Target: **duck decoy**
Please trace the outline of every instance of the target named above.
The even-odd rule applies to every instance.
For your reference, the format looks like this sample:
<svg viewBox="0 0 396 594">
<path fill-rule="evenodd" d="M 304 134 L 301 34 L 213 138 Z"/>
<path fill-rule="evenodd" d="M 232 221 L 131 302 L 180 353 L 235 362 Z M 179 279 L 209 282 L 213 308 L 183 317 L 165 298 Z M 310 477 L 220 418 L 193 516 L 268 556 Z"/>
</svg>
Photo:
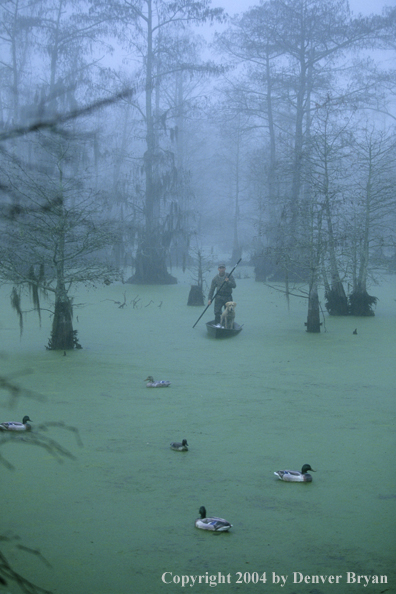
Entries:
<svg viewBox="0 0 396 594">
<path fill-rule="evenodd" d="M 200 517 L 195 522 L 195 527 L 205 530 L 215 531 L 220 532 L 227 531 L 233 526 L 228 521 L 222 518 L 216 517 L 206 517 L 206 508 L 202 505 L 199 510 Z"/>
<path fill-rule="evenodd" d="M 281 480 L 288 482 L 312 482 L 312 476 L 307 471 L 314 471 L 309 464 L 304 464 L 302 467 L 301 472 L 297 471 L 285 470 L 280 470 L 273 473 Z"/>
<path fill-rule="evenodd" d="M 146 387 L 150 388 L 154 388 L 169 387 L 171 383 L 171 382 L 166 380 L 156 381 L 154 380 L 153 376 L 149 375 L 144 381 L 147 381 Z"/>
<path fill-rule="evenodd" d="M 29 416 L 24 416 L 22 422 L 23 423 L 17 422 L 8 422 L 0 423 L 0 431 L 27 431 L 31 430 L 31 426 L 28 421 L 32 422 Z"/>
<path fill-rule="evenodd" d="M 188 444 L 186 439 L 183 439 L 182 442 L 172 442 L 170 445 L 171 449 L 178 451 L 188 451 Z"/>
</svg>

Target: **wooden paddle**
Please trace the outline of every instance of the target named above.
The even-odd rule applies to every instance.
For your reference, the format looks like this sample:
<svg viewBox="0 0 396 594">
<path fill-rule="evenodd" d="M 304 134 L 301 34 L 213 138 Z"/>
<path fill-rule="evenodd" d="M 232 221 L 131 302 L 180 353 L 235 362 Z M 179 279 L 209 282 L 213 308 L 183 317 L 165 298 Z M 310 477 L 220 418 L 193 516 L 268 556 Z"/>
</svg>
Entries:
<svg viewBox="0 0 396 594">
<path fill-rule="evenodd" d="M 208 308 L 211 304 L 209 304 L 208 304 L 193 326 L 193 328 L 194 328 L 205 313 Z M 217 291 L 216 292 L 211 301 L 212 304 L 213 301 L 221 290 L 226 281 L 225 279 L 224 281 Z M 228 279 L 232 274 L 241 261 L 242 259 L 241 257 L 231 271 L 227 276 Z"/>
</svg>

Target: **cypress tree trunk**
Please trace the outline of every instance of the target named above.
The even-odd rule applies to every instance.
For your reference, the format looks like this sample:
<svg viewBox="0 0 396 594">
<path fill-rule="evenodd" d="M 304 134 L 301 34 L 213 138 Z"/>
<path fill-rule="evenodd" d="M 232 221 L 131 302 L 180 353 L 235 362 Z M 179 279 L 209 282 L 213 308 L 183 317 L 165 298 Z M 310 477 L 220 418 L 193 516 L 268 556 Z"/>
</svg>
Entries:
<svg viewBox="0 0 396 594">
<path fill-rule="evenodd" d="M 371 224 L 371 211 L 373 184 L 373 168 L 371 150 L 370 151 L 370 163 L 367 183 L 366 185 L 365 206 L 363 236 L 360 245 L 359 255 L 360 257 L 359 271 L 356 279 L 354 275 L 353 290 L 349 297 L 349 310 L 351 315 L 358 316 L 374 316 L 373 306 L 377 303 L 377 298 L 368 294 L 367 289 L 367 281 L 369 261 L 370 230 Z"/>
<path fill-rule="evenodd" d="M 191 285 L 191 288 L 189 293 L 187 305 L 190 306 L 203 306 L 204 304 L 204 297 L 203 292 L 201 287 L 197 285 Z"/>
<path fill-rule="evenodd" d="M 66 216 L 63 205 L 63 201 L 60 201 L 57 212 L 59 219 L 57 249 L 54 258 L 54 263 L 56 267 L 56 272 L 57 282 L 55 292 L 55 310 L 51 335 L 47 348 L 51 350 L 70 350 L 75 348 L 81 348 L 77 341 L 76 334 L 73 330 L 72 319 L 73 314 L 72 309 L 72 302 L 67 293 L 65 279 L 65 236 L 67 225 Z M 62 170 L 60 173 L 61 188 L 62 186 Z"/>
<path fill-rule="evenodd" d="M 368 294 L 365 284 L 357 283 L 353 291 L 349 296 L 349 303 L 350 315 L 357 316 L 363 316 L 367 317 L 375 315 L 373 308 L 377 302 L 377 298 Z"/>
<path fill-rule="evenodd" d="M 327 311 L 331 315 L 341 316 L 345 316 L 349 314 L 348 301 L 342 282 L 338 277 L 337 280 L 332 281 L 332 286 L 326 289 L 325 296 L 326 301 L 325 303 Z"/>
<path fill-rule="evenodd" d="M 55 312 L 53 320 L 51 336 L 48 346 L 49 350 L 70 350 L 77 346 L 77 341 L 75 342 L 72 321 L 72 306 L 71 301 L 68 297 L 65 290 L 61 291 L 57 291 L 55 299 Z"/>
<path fill-rule="evenodd" d="M 331 288 L 327 284 L 325 294 L 325 306 L 330 315 L 345 316 L 349 314 L 348 305 L 348 300 L 339 274 L 336 250 L 336 241 L 333 224 L 331 204 L 332 204 L 329 174 L 329 150 L 324 151 L 324 177 L 323 181 L 324 189 L 324 210 L 327 223 L 328 235 L 328 249 L 330 261 L 331 277 Z M 327 117 L 326 119 L 326 131 L 327 129 Z"/>
<path fill-rule="evenodd" d="M 139 241 L 135 264 L 135 274 L 127 282 L 139 284 L 176 284 L 178 280 L 168 273 L 166 263 L 166 252 L 162 243 L 161 231 L 159 223 L 160 217 L 161 182 L 159 173 L 160 155 L 154 121 L 153 110 L 153 92 L 159 81 L 159 77 L 152 76 L 155 65 L 155 56 L 153 34 L 154 30 L 152 0 L 148 0 L 146 24 L 147 28 L 147 51 L 145 69 L 146 84 L 145 89 L 146 123 L 146 144 L 147 148 L 144 157 L 145 183 L 145 204 L 144 208 L 145 222 L 145 228 Z"/>
<path fill-rule="evenodd" d="M 159 232 L 150 234 L 146 233 L 144 238 L 139 245 L 135 263 L 135 274 L 126 282 L 134 284 L 177 284 L 177 279 L 167 272 L 165 251 L 162 247 L 160 241 Z"/>
<path fill-rule="evenodd" d="M 307 332 L 314 333 L 320 333 L 320 318 L 319 301 L 316 283 L 313 283 L 310 289 L 308 303 L 308 313 L 306 327 Z"/>
<path fill-rule="evenodd" d="M 204 258 L 200 249 L 198 249 L 197 252 L 196 278 L 196 284 L 191 286 L 189 295 L 187 305 L 192 306 L 204 306 L 204 295 L 203 291 L 204 275 Z"/>
</svg>

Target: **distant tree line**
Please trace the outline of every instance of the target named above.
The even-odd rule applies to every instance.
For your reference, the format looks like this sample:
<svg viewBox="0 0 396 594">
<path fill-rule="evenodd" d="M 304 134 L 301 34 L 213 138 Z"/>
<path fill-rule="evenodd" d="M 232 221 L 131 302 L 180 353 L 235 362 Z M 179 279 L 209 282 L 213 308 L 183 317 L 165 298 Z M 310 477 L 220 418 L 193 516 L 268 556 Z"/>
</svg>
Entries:
<svg viewBox="0 0 396 594">
<path fill-rule="evenodd" d="M 244 113 L 244 127 L 256 142 L 252 142 L 252 169 L 245 172 L 251 193 L 258 197 L 260 215 L 254 222 L 257 233 L 254 259 L 257 279 L 278 279 L 286 282 L 286 291 L 291 280 L 308 284 L 308 331 L 319 332 L 318 285 L 324 285 L 327 310 L 334 315 L 373 315 L 372 306 L 377 300 L 367 293 L 367 283 L 376 266 L 395 265 L 395 142 L 392 107 L 395 90 L 391 71 L 386 71 L 367 57 L 374 49 L 394 53 L 395 8 L 385 10 L 383 16 L 352 17 L 346 1 L 289 0 L 285 2 L 264 2 L 234 19 L 229 29 L 217 38 L 219 46 L 238 69 L 238 78 L 226 86 L 227 96 L 235 118 Z M 346 296 L 345 283 L 351 284 L 351 293 Z"/>
</svg>

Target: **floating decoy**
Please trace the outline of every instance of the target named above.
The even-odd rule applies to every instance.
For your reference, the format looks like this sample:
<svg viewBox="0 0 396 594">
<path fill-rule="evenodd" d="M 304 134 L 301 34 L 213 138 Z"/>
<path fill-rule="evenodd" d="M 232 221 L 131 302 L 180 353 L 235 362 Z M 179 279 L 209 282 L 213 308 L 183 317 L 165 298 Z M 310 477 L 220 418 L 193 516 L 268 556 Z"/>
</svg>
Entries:
<svg viewBox="0 0 396 594">
<path fill-rule="evenodd" d="M 181 443 L 179 442 L 172 442 L 170 445 L 171 449 L 178 451 L 188 451 L 188 444 L 186 439 L 183 439 Z"/>
<path fill-rule="evenodd" d="M 27 431 L 31 430 L 31 426 L 28 421 L 32 422 L 29 416 L 24 416 L 22 422 L 23 423 L 17 422 L 8 422 L 0 423 L 0 431 Z"/>
<path fill-rule="evenodd" d="M 200 529 L 220 532 L 224 531 L 228 531 L 232 526 L 228 521 L 222 518 L 216 517 L 206 517 L 206 508 L 202 505 L 199 510 L 200 517 L 195 522 L 195 526 Z"/>
<path fill-rule="evenodd" d="M 147 381 L 146 387 L 151 388 L 157 388 L 166 387 L 170 386 L 171 382 L 166 380 L 156 381 L 154 380 L 153 376 L 149 375 L 144 381 Z"/>
<path fill-rule="evenodd" d="M 307 471 L 314 471 L 309 464 L 304 464 L 302 467 L 301 472 L 288 470 L 280 470 L 273 473 L 281 480 L 289 482 L 312 482 L 312 476 Z"/>
</svg>

